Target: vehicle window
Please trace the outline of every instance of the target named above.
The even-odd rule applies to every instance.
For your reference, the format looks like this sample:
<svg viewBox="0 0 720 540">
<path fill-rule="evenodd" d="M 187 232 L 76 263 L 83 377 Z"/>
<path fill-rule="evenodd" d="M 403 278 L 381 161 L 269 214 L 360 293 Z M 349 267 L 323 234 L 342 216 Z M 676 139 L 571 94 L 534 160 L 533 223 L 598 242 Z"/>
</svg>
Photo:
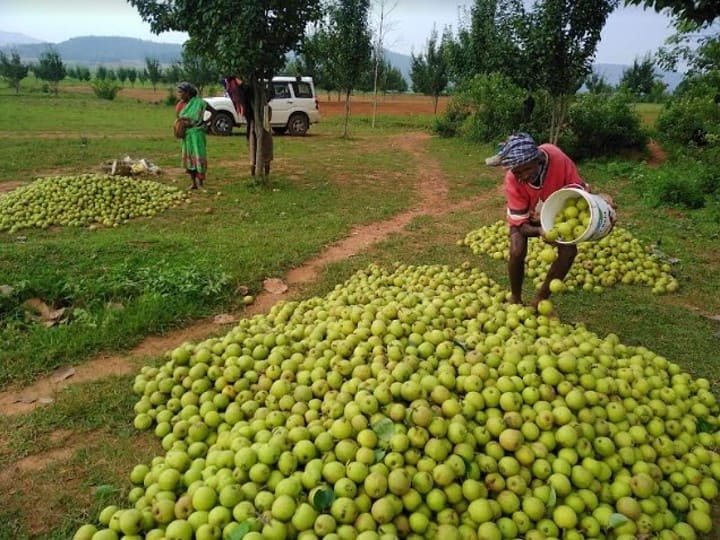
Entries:
<svg viewBox="0 0 720 540">
<path fill-rule="evenodd" d="M 293 82 L 293 88 L 296 98 L 313 98 L 312 88 L 309 83 L 303 82 Z"/>
<path fill-rule="evenodd" d="M 273 98 L 278 99 L 286 99 L 291 97 L 290 94 L 289 89 L 286 84 L 282 83 L 273 84 Z"/>
</svg>

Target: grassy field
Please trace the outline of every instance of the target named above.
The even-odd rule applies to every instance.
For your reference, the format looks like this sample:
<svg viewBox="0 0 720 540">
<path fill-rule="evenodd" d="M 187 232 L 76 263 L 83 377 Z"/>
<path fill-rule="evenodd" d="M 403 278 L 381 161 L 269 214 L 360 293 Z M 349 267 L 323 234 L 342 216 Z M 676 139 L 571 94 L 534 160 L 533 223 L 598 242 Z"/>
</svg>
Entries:
<svg viewBox="0 0 720 540">
<path fill-rule="evenodd" d="M 19 388 L 62 366 L 78 364 L 102 354 L 123 354 L 147 336 L 190 324 L 194 319 L 241 307 L 238 286 L 258 294 L 266 277 L 281 277 L 360 225 L 382 221 L 414 207 L 429 164 L 437 165 L 447 186 L 451 210 L 442 216 L 419 215 L 405 228 L 349 258 L 326 266 L 318 279 L 297 289 L 297 298 L 322 295 L 369 263 L 456 264 L 469 261 L 506 286 L 505 264 L 474 255 L 457 243 L 470 231 L 503 218 L 503 197 L 496 191 L 501 173 L 481 165 L 492 148 L 456 140 L 418 138 L 417 154 L 401 143 L 410 132 L 428 132 L 431 115 L 381 116 L 373 130 L 366 116 L 351 118 L 351 138 L 340 139 L 340 118 L 327 117 L 304 138 L 276 137 L 271 186 L 259 188 L 249 176 L 244 136 L 209 138 L 210 172 L 206 190 L 188 195 L 190 202 L 151 218 L 136 219 L 117 228 L 25 230 L 15 234 L 0 233 L 0 284 L 14 287 L 14 294 L 0 301 L 0 389 Z M 103 505 L 126 500 L 130 468 L 162 452 L 157 439 L 133 429 L 132 375 L 73 385 L 51 404 L 24 415 L 0 417 L 0 539 L 68 539 L 79 523 L 94 517 Z M 577 292 L 553 298 L 562 319 L 582 323 L 601 335 L 613 332 L 626 344 L 644 345 L 715 383 L 720 377 L 720 279 L 716 219 L 707 208 L 689 212 L 647 209 L 630 177 L 647 166 L 639 161 L 581 162 L 580 173 L 596 187 L 616 197 L 623 225 L 646 244 L 654 244 L 679 261 L 673 266 L 682 286 L 674 295 L 654 296 L 643 287 L 618 285 L 599 295 Z M 129 156 L 151 160 L 165 170 L 159 181 L 185 189 L 187 181 L 178 165 L 178 143 L 171 137 L 172 107 L 135 99 L 99 100 L 90 95 L 63 92 L 57 97 L 0 90 L 0 156 L 0 188 L 31 182 L 35 177 L 97 171 L 105 160 Z M 26 322 L 19 295 L 85 314 L 50 328 Z M 478 205 L 468 208 L 460 203 L 475 197 Z M 122 318 L 112 317 L 117 304 L 122 304 Z M 160 358 L 146 358 L 142 361 L 158 365 Z"/>
</svg>

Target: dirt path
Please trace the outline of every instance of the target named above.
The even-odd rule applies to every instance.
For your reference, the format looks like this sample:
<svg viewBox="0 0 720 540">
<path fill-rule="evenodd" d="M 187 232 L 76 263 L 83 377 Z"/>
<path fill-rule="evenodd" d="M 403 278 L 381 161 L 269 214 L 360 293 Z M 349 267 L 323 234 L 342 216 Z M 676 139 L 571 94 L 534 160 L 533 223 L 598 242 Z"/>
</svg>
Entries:
<svg viewBox="0 0 720 540">
<path fill-rule="evenodd" d="M 427 153 L 426 146 L 431 136 L 425 133 L 409 133 L 395 138 L 391 144 L 401 151 L 411 155 L 415 166 L 419 198 L 416 206 L 387 220 L 354 227 L 347 237 L 329 246 L 320 254 L 288 272 L 284 279 L 289 289 L 281 295 L 264 292 L 257 295 L 254 303 L 240 312 L 222 315 L 198 321 L 190 326 L 171 331 L 163 335 L 149 337 L 125 356 L 106 356 L 69 368 L 63 368 L 25 388 L 0 392 L 0 413 L 9 416 L 26 413 L 46 403 L 51 403 L 62 389 L 71 384 L 95 380 L 114 375 L 125 375 L 136 371 L 144 357 L 158 356 L 186 341 L 198 341 L 228 329 L 239 319 L 266 312 L 281 299 L 290 297 L 300 285 L 309 283 L 316 279 L 320 271 L 329 264 L 347 259 L 395 233 L 401 232 L 413 219 L 424 215 L 437 217 L 452 210 L 470 209 L 482 201 L 500 192 L 500 181 L 498 189 L 458 203 L 448 200 L 448 184 L 438 161 Z"/>
</svg>

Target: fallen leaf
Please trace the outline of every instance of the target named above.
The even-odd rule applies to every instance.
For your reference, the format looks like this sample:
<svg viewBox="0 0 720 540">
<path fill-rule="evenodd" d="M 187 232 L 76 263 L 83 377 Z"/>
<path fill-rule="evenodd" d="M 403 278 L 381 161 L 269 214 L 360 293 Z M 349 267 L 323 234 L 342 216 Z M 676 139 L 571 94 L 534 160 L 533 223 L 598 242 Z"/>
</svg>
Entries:
<svg viewBox="0 0 720 540">
<path fill-rule="evenodd" d="M 8 297 L 13 293 L 14 289 L 12 286 L 8 285 L 0 285 L 0 295 L 7 297 Z"/>
<path fill-rule="evenodd" d="M 29 404 L 34 403 L 38 399 L 33 397 L 27 396 L 21 396 L 13 401 L 13 403 L 18 403 Z"/>
<path fill-rule="evenodd" d="M 219 314 L 214 317 L 214 322 L 217 324 L 229 324 L 235 322 L 235 317 L 229 314 Z"/>
<path fill-rule="evenodd" d="M 288 287 L 281 279 L 275 278 L 266 278 L 263 283 L 264 289 L 271 294 L 281 294 L 287 291 Z"/>
<path fill-rule="evenodd" d="M 47 326 L 51 326 L 60 320 L 66 311 L 66 308 L 52 309 L 44 302 L 38 298 L 31 298 L 22 304 L 36 315 L 28 314 L 31 318 L 37 321 L 41 320 L 45 322 Z"/>
<path fill-rule="evenodd" d="M 37 400 L 39 404 L 50 404 L 54 402 L 54 399 L 49 397 L 42 397 Z"/>
<path fill-rule="evenodd" d="M 23 305 L 42 317 L 42 318 L 46 318 L 49 313 L 50 313 L 50 309 L 47 304 L 38 298 L 31 298 L 24 302 Z"/>
<path fill-rule="evenodd" d="M 66 368 L 61 368 L 55 371 L 51 377 L 52 381 L 57 383 L 67 379 L 73 376 L 77 371 L 72 367 L 68 367 Z"/>
</svg>

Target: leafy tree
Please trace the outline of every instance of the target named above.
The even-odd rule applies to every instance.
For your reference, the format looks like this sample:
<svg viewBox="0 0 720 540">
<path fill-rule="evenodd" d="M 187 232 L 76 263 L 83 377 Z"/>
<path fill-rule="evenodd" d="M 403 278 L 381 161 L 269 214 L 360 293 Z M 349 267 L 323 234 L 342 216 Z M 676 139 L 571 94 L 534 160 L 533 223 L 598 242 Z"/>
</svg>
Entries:
<svg viewBox="0 0 720 540">
<path fill-rule="evenodd" d="M 179 64 L 181 77 L 185 80 L 190 81 L 197 87 L 200 93 L 203 93 L 204 88 L 209 85 L 216 83 L 221 72 L 212 63 L 208 62 L 202 57 L 187 50 L 183 50 L 181 63 Z"/>
<path fill-rule="evenodd" d="M 132 87 L 133 86 L 134 86 L 136 80 L 137 80 L 138 76 L 138 72 L 136 68 L 132 67 L 127 69 L 127 73 L 128 79 Z"/>
<path fill-rule="evenodd" d="M 25 78 L 28 74 L 29 66 L 21 62 L 20 56 L 17 50 L 12 50 L 9 58 L 4 52 L 0 51 L 0 77 L 8 83 L 10 87 L 14 88 L 16 90 L 16 94 L 19 93 L 20 85 L 21 80 Z"/>
<path fill-rule="evenodd" d="M 144 84 L 148 79 L 148 74 L 146 70 L 142 69 L 143 70 L 138 70 L 138 72 L 137 77 L 141 84 L 145 85 Z"/>
<path fill-rule="evenodd" d="M 608 83 L 604 76 L 596 72 L 593 72 L 587 76 L 584 83 L 588 92 L 592 94 L 611 94 L 614 90 L 612 85 Z"/>
<path fill-rule="evenodd" d="M 83 81 L 89 81 L 91 78 L 91 73 L 88 67 L 84 66 L 76 66 L 75 72 L 76 74 L 77 79 Z"/>
<path fill-rule="evenodd" d="M 108 78 L 108 68 L 102 65 L 99 65 L 96 70 L 95 77 L 96 79 L 100 80 L 104 80 Z"/>
<path fill-rule="evenodd" d="M 33 71 L 36 77 L 49 83 L 54 93 L 58 95 L 58 85 L 61 80 L 65 78 L 66 74 L 66 68 L 59 53 L 51 47 L 39 56 L 39 63 L 33 67 Z"/>
<path fill-rule="evenodd" d="M 609 15 L 617 5 L 618 0 L 547 0 L 535 5 L 524 21 L 528 28 L 526 46 L 531 69 L 538 87 L 548 91 L 553 101 L 553 107 L 549 138 L 552 143 L 557 142 L 571 100 L 591 70 L 593 60 L 602 29 Z"/>
<path fill-rule="evenodd" d="M 161 79 L 162 82 L 170 84 L 174 84 L 178 82 L 186 79 L 182 64 L 178 62 L 172 64 L 167 68 L 163 71 Z M 192 82 L 195 84 L 193 80 L 188 82 Z M 200 90 L 199 86 L 197 90 Z"/>
<path fill-rule="evenodd" d="M 128 72 L 126 68 L 121 66 L 120 68 L 119 66 L 116 72 L 117 74 L 117 78 L 121 83 L 123 86 L 128 77 Z"/>
<path fill-rule="evenodd" d="M 353 90 L 356 89 L 361 80 L 363 71 L 367 69 L 370 62 L 371 48 L 368 16 L 369 12 L 369 0 L 336 0 L 329 6 L 328 17 L 322 30 L 327 56 L 328 70 L 338 89 L 345 93 L 345 112 L 342 136 L 347 138 L 350 110 L 350 101 Z"/>
<path fill-rule="evenodd" d="M 701 74 L 717 69 L 720 64 L 720 22 L 703 25 L 699 25 L 678 19 L 675 23 L 676 33 L 667 39 L 664 45 L 658 53 L 658 63 L 662 68 L 675 71 L 680 66 L 687 66 L 687 71 L 690 76 Z"/>
<path fill-rule="evenodd" d="M 439 97 L 446 89 L 448 85 L 448 68 L 442 45 L 438 43 L 438 35 L 437 30 L 433 28 L 431 35 L 427 42 L 425 53 L 418 56 L 411 54 L 411 78 L 413 86 L 413 90 L 433 97 L 434 112 L 437 114 L 437 108 Z"/>
<path fill-rule="evenodd" d="M 115 81 L 119 78 L 118 77 L 115 70 L 111 68 L 110 67 L 107 71 L 107 79 L 111 81 Z"/>
<path fill-rule="evenodd" d="M 450 78 L 457 87 L 479 74 L 498 72 L 527 88 L 533 87 L 528 80 L 528 62 L 526 58 L 526 49 L 522 46 L 523 34 L 526 29 L 524 6 L 522 0 L 475 0 L 469 14 L 465 13 L 461 22 L 456 40 L 447 29 L 443 34 L 443 48 L 447 57 Z"/>
<path fill-rule="evenodd" d="M 677 18 L 698 24 L 703 24 L 710 23 L 720 17 L 720 3 L 716 0 L 625 0 L 625 5 L 637 5 L 652 9 L 658 12 L 665 11 Z"/>
<path fill-rule="evenodd" d="M 159 61 L 157 58 L 145 57 L 145 72 L 146 70 L 148 81 L 149 79 L 151 83 L 155 93 L 157 87 L 157 83 L 161 80 L 162 76 L 162 69 Z"/>
<path fill-rule="evenodd" d="M 636 58 L 630 68 L 624 70 L 619 84 L 620 89 L 628 93 L 636 99 L 640 101 L 647 101 L 653 92 L 655 82 L 659 75 L 656 71 L 655 63 L 650 55 L 646 55 L 642 60 Z"/>
<path fill-rule="evenodd" d="M 265 130 L 262 130 L 266 99 L 265 81 L 269 79 L 285 65 L 287 52 L 296 48 L 302 40 L 307 26 L 322 16 L 321 0 L 194 0 L 129 0 L 155 33 L 172 30 L 187 32 L 189 39 L 185 45 L 193 53 L 206 59 L 213 59 L 221 71 L 244 75 L 252 89 L 254 106 L 254 127 L 258 142 L 256 162 L 262 164 L 265 160 L 263 155 Z M 260 166 L 263 179 L 265 174 Z"/>
<path fill-rule="evenodd" d="M 404 93 L 408 91 L 408 84 L 405 78 L 399 69 L 388 64 L 384 72 L 384 80 L 381 87 L 384 93 L 385 92 L 391 91 Z"/>
<path fill-rule="evenodd" d="M 316 86 L 326 88 L 325 84 L 323 55 L 321 51 L 322 46 L 319 42 L 318 28 L 316 26 L 304 39 L 301 50 L 296 50 L 294 55 L 287 60 L 286 64 L 281 71 L 286 74 L 293 75 L 301 75 L 313 77 Z"/>
</svg>

